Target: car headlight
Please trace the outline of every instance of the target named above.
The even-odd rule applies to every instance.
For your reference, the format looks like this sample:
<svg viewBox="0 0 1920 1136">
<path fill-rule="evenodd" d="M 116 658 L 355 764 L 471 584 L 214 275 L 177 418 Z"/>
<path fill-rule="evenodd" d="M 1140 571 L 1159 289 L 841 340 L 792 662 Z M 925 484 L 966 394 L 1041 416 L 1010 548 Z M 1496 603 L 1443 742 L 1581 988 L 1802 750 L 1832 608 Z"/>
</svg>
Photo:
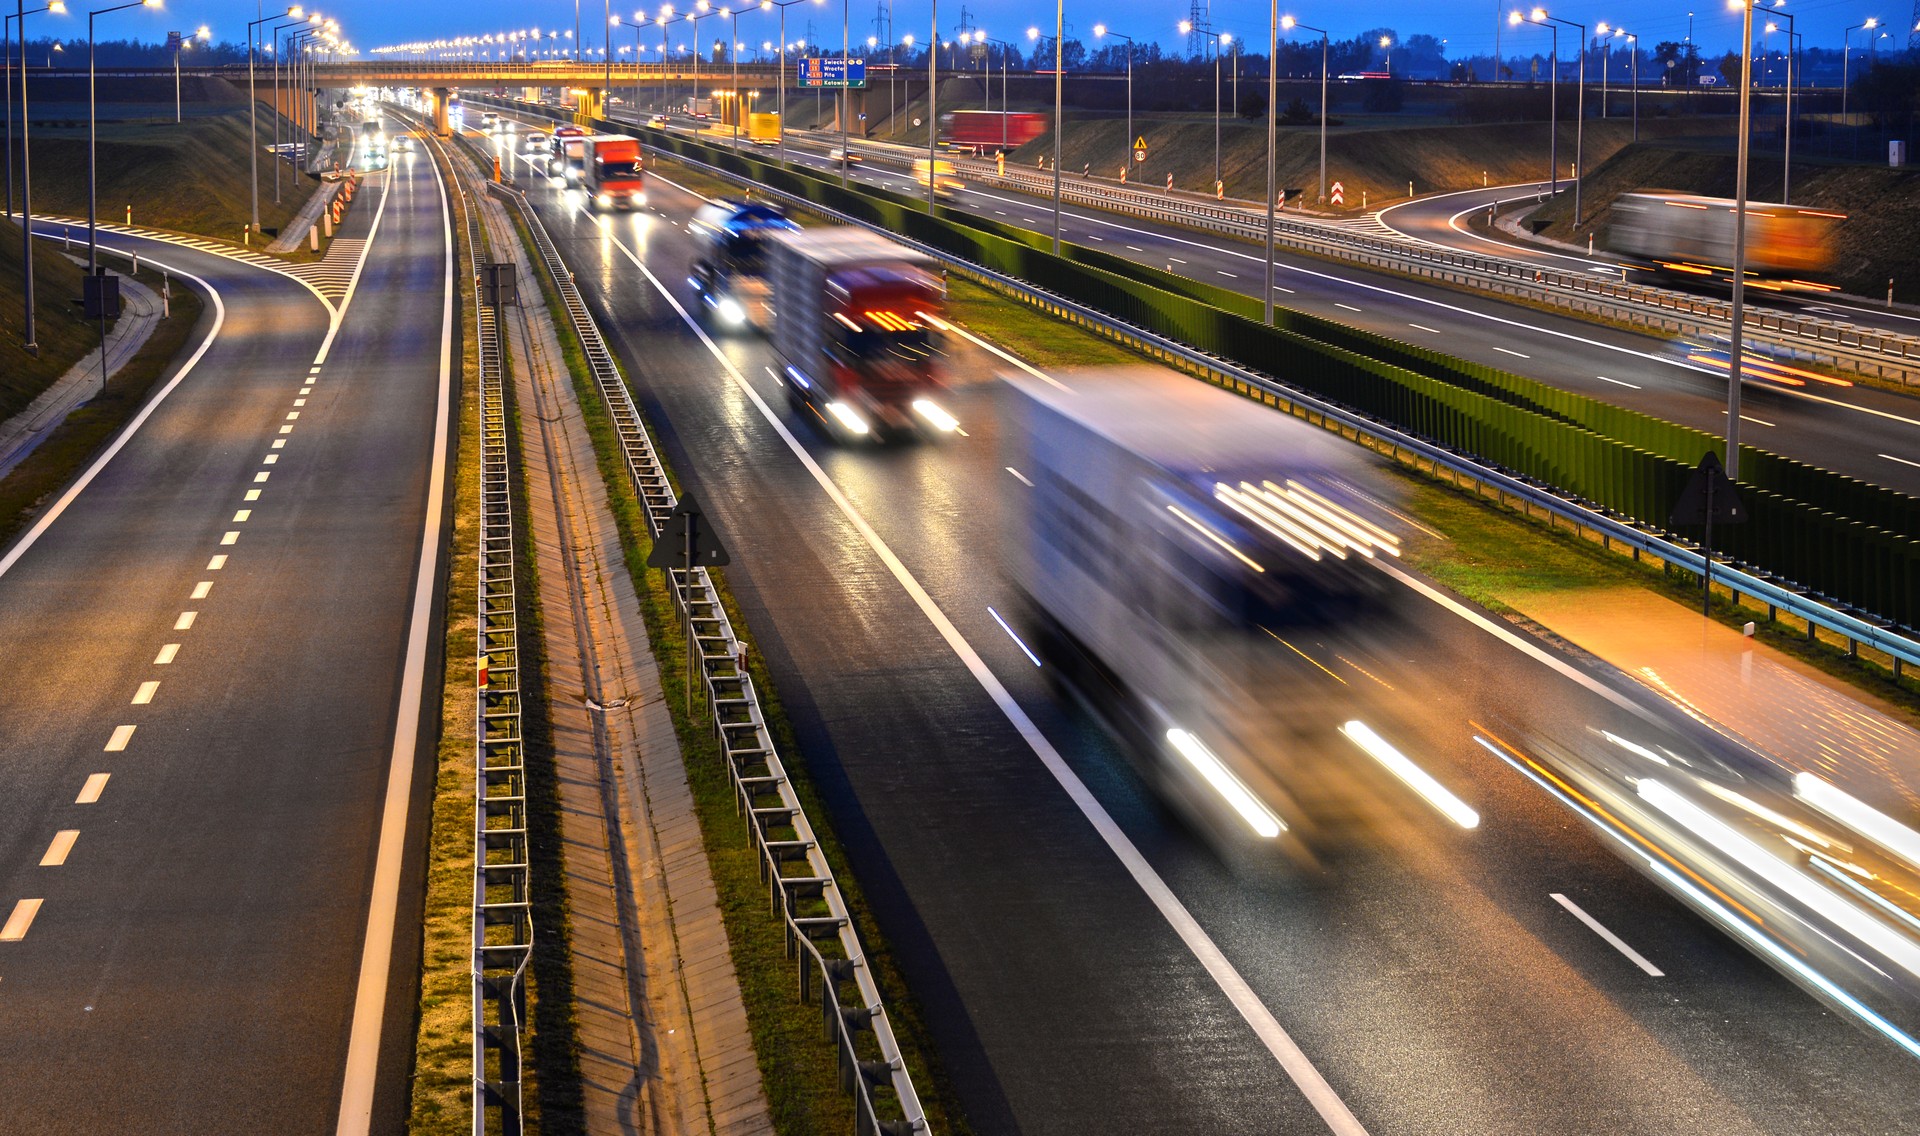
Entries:
<svg viewBox="0 0 1920 1136">
<path fill-rule="evenodd" d="M 601 193 L 595 199 L 597 204 L 603 206 L 611 205 L 613 200 L 609 194 Z"/>
<path fill-rule="evenodd" d="M 933 427 L 942 432 L 954 432 L 958 427 L 958 421 L 950 414 L 928 399 L 919 399 L 912 403 L 912 409 L 928 421 Z"/>
<path fill-rule="evenodd" d="M 743 307 L 734 299 L 730 297 L 722 297 L 715 306 L 718 314 L 725 323 L 735 326 L 743 325 L 746 321 L 746 313 Z"/>
</svg>

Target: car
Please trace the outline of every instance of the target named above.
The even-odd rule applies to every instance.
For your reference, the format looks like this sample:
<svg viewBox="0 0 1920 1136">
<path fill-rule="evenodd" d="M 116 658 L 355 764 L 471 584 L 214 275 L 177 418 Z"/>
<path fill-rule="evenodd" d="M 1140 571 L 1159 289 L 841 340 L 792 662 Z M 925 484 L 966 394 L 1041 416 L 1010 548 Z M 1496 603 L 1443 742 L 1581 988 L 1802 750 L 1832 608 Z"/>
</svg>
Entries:
<svg viewBox="0 0 1920 1136">
<path fill-rule="evenodd" d="M 490 111 L 481 115 L 480 125 L 483 130 L 489 130 L 498 122 L 498 116 Z"/>
<path fill-rule="evenodd" d="M 415 152 L 415 142 L 411 135 L 399 135 L 394 138 L 392 144 L 392 150 L 396 152 Z"/>
<path fill-rule="evenodd" d="M 849 164 L 860 164 L 862 159 L 859 153 L 837 147 L 828 150 L 828 157 L 831 161 L 838 162 L 844 161 Z"/>
<path fill-rule="evenodd" d="M 665 114 L 654 114 L 649 119 L 647 125 L 656 128 L 665 128 L 668 123 Z"/>
<path fill-rule="evenodd" d="M 526 153 L 544 153 L 549 151 L 551 147 L 551 137 L 542 131 L 531 131 L 523 136 L 521 147 Z"/>
</svg>

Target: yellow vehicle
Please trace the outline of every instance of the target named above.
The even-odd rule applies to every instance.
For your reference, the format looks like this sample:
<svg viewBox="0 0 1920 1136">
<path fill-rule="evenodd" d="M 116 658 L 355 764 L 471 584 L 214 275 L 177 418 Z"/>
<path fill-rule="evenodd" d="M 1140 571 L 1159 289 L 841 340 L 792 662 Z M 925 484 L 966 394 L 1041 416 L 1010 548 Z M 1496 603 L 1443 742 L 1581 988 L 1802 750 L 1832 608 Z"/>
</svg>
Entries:
<svg viewBox="0 0 1920 1136">
<path fill-rule="evenodd" d="M 923 187 L 928 185 L 930 167 L 934 194 L 936 198 L 945 199 L 951 198 L 963 185 L 952 162 L 945 160 L 930 160 L 924 159 L 915 159 L 914 168 L 916 181 Z"/>
<path fill-rule="evenodd" d="M 757 146 L 772 147 L 778 144 L 780 133 L 779 115 L 771 113 L 750 113 L 747 117 L 747 137 L 750 143 Z"/>
</svg>

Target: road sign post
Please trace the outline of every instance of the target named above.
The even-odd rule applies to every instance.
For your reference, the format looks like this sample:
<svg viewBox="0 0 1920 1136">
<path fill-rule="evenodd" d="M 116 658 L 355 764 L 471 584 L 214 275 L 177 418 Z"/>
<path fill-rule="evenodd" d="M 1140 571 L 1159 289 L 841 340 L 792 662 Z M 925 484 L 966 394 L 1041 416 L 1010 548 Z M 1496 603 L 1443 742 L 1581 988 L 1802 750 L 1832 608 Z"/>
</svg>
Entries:
<svg viewBox="0 0 1920 1136">
<path fill-rule="evenodd" d="M 1742 523 L 1747 520 L 1747 513 L 1740 501 L 1734 485 L 1714 452 L 1708 450 L 1684 488 L 1670 518 L 1670 525 L 1677 528 L 1683 525 L 1704 525 L 1702 545 L 1704 557 L 1703 588 L 1703 615 L 1710 615 L 1713 525 Z"/>
<path fill-rule="evenodd" d="M 647 559 L 647 566 L 667 572 L 669 588 L 673 590 L 672 572 L 681 571 L 683 586 L 693 567 L 720 567 L 730 563 L 730 557 L 692 496 L 682 496 L 675 508 L 663 523 Z M 693 630 L 691 601 L 684 588 L 678 592 L 685 619 L 687 665 L 685 711 L 691 719 L 691 705 L 699 647 Z"/>
<path fill-rule="evenodd" d="M 797 85 L 803 89 L 862 89 L 867 86 L 866 61 L 862 59 L 845 59 L 834 57 L 816 56 L 803 59 L 797 75 Z"/>
</svg>

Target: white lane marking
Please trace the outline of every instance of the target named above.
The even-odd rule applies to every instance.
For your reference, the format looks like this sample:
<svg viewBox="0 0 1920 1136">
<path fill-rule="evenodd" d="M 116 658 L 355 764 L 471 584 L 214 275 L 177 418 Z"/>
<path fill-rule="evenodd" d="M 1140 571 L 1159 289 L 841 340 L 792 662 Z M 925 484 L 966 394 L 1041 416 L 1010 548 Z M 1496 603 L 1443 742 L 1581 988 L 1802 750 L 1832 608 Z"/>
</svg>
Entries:
<svg viewBox="0 0 1920 1136">
<path fill-rule="evenodd" d="M 1643 389 L 1641 386 L 1620 380 L 1614 379 L 1604 375 L 1597 375 L 1596 378 L 1609 383 L 1636 390 Z"/>
<path fill-rule="evenodd" d="M 441 200 L 444 256 L 443 309 L 434 435 L 423 532 L 389 773 L 380 826 L 369 911 L 360 966 L 336 1131 L 337 1136 L 363 1136 L 370 1132 L 381 1034 L 400 897 L 400 879 L 405 850 L 407 812 L 417 750 L 435 593 L 450 411 L 454 276 L 454 244 L 446 188 L 436 162 L 429 162 Z M 351 287 L 342 307 L 353 298 Z"/>
<path fill-rule="evenodd" d="M 120 451 L 173 391 L 187 378 L 221 332 L 225 317 L 224 303 L 219 292 L 198 276 L 150 259 L 150 263 L 198 284 L 213 298 L 215 317 L 209 332 L 178 372 L 129 422 L 106 449 L 15 545 L 0 558 L 0 577 L 14 565 Z"/>
<path fill-rule="evenodd" d="M 1131 251 L 1140 252 L 1144 252 L 1145 250 L 1137 246 L 1127 244 L 1123 246 Z"/>
<path fill-rule="evenodd" d="M 219 554 L 212 557 L 207 566 L 207 570 L 212 571 L 222 570 L 224 567 L 228 558 L 226 554 Z"/>
<path fill-rule="evenodd" d="M 1438 335 L 1443 333 L 1437 329 L 1414 323 L 1409 323 L 1408 326 L 1418 330 Z"/>
<path fill-rule="evenodd" d="M 992 606 L 987 607 L 988 612 L 1005 633 L 1009 636 L 1032 663 L 1038 668 L 1043 664 L 1035 654 Z"/>
<path fill-rule="evenodd" d="M 97 803 L 100 799 L 104 789 L 110 778 L 110 774 L 102 772 L 89 775 L 75 800 L 74 804 L 88 804 Z"/>
<path fill-rule="evenodd" d="M 1501 347 L 1495 346 L 1494 350 L 1521 358 L 1529 360 L 1532 356 Z"/>
<path fill-rule="evenodd" d="M 270 453 L 263 457 L 263 464 L 270 465 L 276 464 L 279 456 L 277 453 Z M 276 446 L 281 443 L 276 442 Z"/>
<path fill-rule="evenodd" d="M 191 629 L 197 616 L 197 611 L 188 610 L 181 613 L 174 626 L 174 630 L 186 630 Z"/>
<path fill-rule="evenodd" d="M 1664 977 L 1663 972 L 1607 928 L 1561 893 L 1550 893 L 1550 897 L 1576 918 L 1646 973 L 1653 977 Z"/>
<path fill-rule="evenodd" d="M 1336 302 L 1334 306 L 1347 310 L 1355 312 L 1363 312 L 1361 308 L 1343 303 Z"/>
<path fill-rule="evenodd" d="M 1890 454 L 1881 453 L 1876 456 L 1898 463 L 1919 468 L 1920 468 L 1920 461 L 1915 461 L 1908 459 L 1895 456 Z"/>
<path fill-rule="evenodd" d="M 270 471 L 261 471 L 256 473 L 253 479 L 255 483 L 263 483 L 269 480 L 270 476 Z"/>
<path fill-rule="evenodd" d="M 283 449 L 286 443 L 284 439 L 275 439 L 272 443 L 272 449 Z"/>
<path fill-rule="evenodd" d="M 251 511 L 247 509 L 242 509 L 237 511 L 231 523 L 244 523 L 249 520 Z"/>
<path fill-rule="evenodd" d="M 126 749 L 137 727 L 130 724 L 116 726 L 104 747 L 102 752 L 122 752 Z"/>
<path fill-rule="evenodd" d="M 1174 257 L 1168 257 L 1169 260 L 1175 263 L 1186 264 L 1188 262 L 1180 258 Z"/>
<path fill-rule="evenodd" d="M 1099 236 L 1091 234 L 1087 234 L 1087 239 L 1098 241 L 1103 241 L 1106 239 Z"/>
<path fill-rule="evenodd" d="M 47 850 L 39 861 L 39 866 L 63 866 L 79 834 L 79 830 L 60 830 L 54 836 Z"/>
<path fill-rule="evenodd" d="M 1274 289 L 1275 291 L 1287 294 L 1297 294 L 1295 290 L 1281 286 L 1275 284 Z"/>
<path fill-rule="evenodd" d="M 311 384 L 306 386 L 302 386 L 299 393 L 302 395 L 310 395 L 312 388 Z"/>
<path fill-rule="evenodd" d="M 162 646 L 154 661 L 154 665 L 170 665 L 175 659 L 182 644 L 169 643 Z"/>
<path fill-rule="evenodd" d="M 293 427 L 289 425 L 282 425 L 279 429 L 279 433 L 284 435 L 292 432 Z"/>
<path fill-rule="evenodd" d="M 159 684 L 158 680 L 148 680 L 141 683 L 133 696 L 131 704 L 136 705 L 143 705 L 151 703 L 157 691 Z"/>
<path fill-rule="evenodd" d="M 611 241 L 639 269 L 748 398 L 831 501 L 865 541 L 1078 808 L 1126 870 L 1333 1132 L 1345 1136 L 1366 1136 L 1366 1130 L 1216 944 L 1098 801 L 914 576 L 766 402 L 651 270 L 617 237 Z"/>
<path fill-rule="evenodd" d="M 257 489 L 251 489 L 246 492 L 243 499 L 249 502 L 260 500 L 261 491 Z"/>
<path fill-rule="evenodd" d="M 196 584 L 190 595 L 190 599 L 198 600 L 206 598 L 210 593 L 212 586 L 212 581 L 201 581 Z"/>
<path fill-rule="evenodd" d="M 230 546 L 236 544 L 240 534 L 236 531 L 229 531 L 223 534 L 220 544 L 224 546 Z"/>
<path fill-rule="evenodd" d="M 1013 467 L 1009 466 L 1003 468 L 1022 483 L 1030 488 L 1035 484 Z"/>
<path fill-rule="evenodd" d="M 286 416 L 286 420 L 289 421 L 297 420 L 299 417 L 299 411 L 290 411 Z"/>
<path fill-rule="evenodd" d="M 1776 426 L 1776 423 L 1770 422 L 1749 416 L 1745 414 L 1740 415 L 1741 420 L 1764 426 L 1771 427 Z M 1728 411 L 1722 410 L 1719 413 L 1723 416 L 1727 415 Z"/>
<path fill-rule="evenodd" d="M 306 404 L 306 399 L 297 397 L 293 402 L 294 407 L 302 407 Z"/>
<path fill-rule="evenodd" d="M 0 927 L 0 941 L 19 941 L 24 938 L 43 902 L 42 898 L 23 898 L 17 902 L 4 925 Z"/>
<path fill-rule="evenodd" d="M 1221 270 L 1215 270 L 1218 274 L 1226 277 L 1235 279 L 1239 278 L 1235 274 Z"/>
</svg>

